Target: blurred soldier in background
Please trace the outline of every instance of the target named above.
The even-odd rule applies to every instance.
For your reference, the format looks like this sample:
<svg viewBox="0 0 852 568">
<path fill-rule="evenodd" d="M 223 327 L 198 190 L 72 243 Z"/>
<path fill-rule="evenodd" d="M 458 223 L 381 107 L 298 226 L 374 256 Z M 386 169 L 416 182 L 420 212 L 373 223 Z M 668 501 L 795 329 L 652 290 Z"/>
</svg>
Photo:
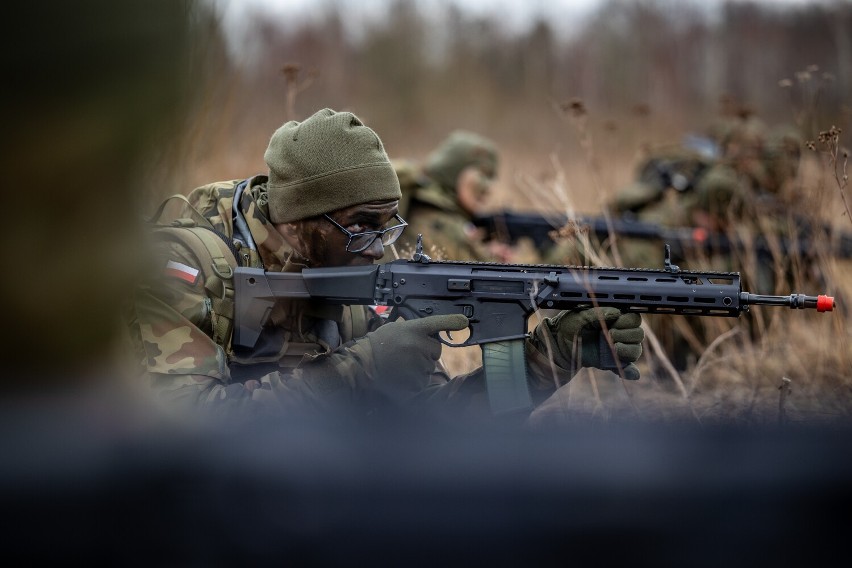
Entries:
<svg viewBox="0 0 852 568">
<path fill-rule="evenodd" d="M 713 165 L 712 157 L 689 146 L 682 145 L 662 149 L 654 153 L 639 166 L 637 180 L 618 193 L 610 209 L 613 217 L 625 217 L 665 227 L 683 227 L 693 225 L 687 203 L 691 195 L 699 191 L 696 186 L 702 184 Z M 647 325 L 660 341 L 665 351 L 676 368 L 681 369 L 687 368 L 706 344 L 705 323 L 676 316 L 646 318 Z M 621 237 L 616 236 L 617 256 L 625 266 L 659 268 L 663 262 L 664 244 L 655 240 Z"/>
<path fill-rule="evenodd" d="M 498 151 L 493 141 L 472 132 L 457 130 L 450 134 L 429 156 L 421 167 L 410 161 L 400 160 L 394 162 L 404 196 L 401 206 L 410 225 L 400 243 L 400 251 L 403 257 L 414 248 L 418 234 L 423 234 L 426 251 L 441 259 L 509 262 L 511 257 L 510 249 L 507 245 L 494 241 L 486 242 L 484 234 L 472 224 L 472 216 L 481 210 L 490 193 L 498 168 Z"/>
<path fill-rule="evenodd" d="M 666 227 L 680 227 L 692 225 L 686 205 L 685 201 L 690 193 L 694 193 L 713 164 L 712 159 L 688 146 L 664 147 L 653 153 L 638 168 L 637 180 L 619 192 L 609 208 L 614 217 L 623 216 Z M 662 249 L 659 243 L 640 240 L 618 238 L 618 249 L 622 260 L 627 266 L 659 267 L 662 259 Z"/>
<path fill-rule="evenodd" d="M 720 145 L 717 158 L 701 146 L 687 145 L 654 153 L 640 167 L 637 181 L 618 193 L 610 208 L 613 216 L 626 216 L 664 227 L 688 227 L 703 231 L 703 235 L 722 234 L 730 242 L 740 243 L 744 246 L 716 248 L 708 241 L 707 248 L 695 247 L 684 260 L 690 268 L 742 272 L 745 285 L 759 293 L 774 294 L 789 286 L 802 287 L 801 274 L 796 269 L 809 264 L 798 259 L 792 259 L 780 243 L 798 234 L 790 219 L 798 213 L 795 204 L 796 181 L 802 141 L 797 132 L 786 124 L 770 130 L 750 112 L 742 110 L 736 120 L 726 120 L 724 129 L 717 133 Z M 674 353 L 677 366 L 684 367 L 688 362 L 682 355 L 695 350 L 707 337 L 703 327 L 707 322 L 691 322 L 688 331 L 680 324 L 681 330 L 693 336 L 690 345 L 670 326 L 678 325 L 675 319 L 651 317 L 649 324 L 670 353 Z M 618 251 L 625 266 L 660 267 L 663 243 L 650 240 L 617 238 Z"/>
<path fill-rule="evenodd" d="M 254 348 L 236 347 L 230 342 L 235 297 L 229 275 L 238 264 L 274 271 L 298 272 L 307 267 L 369 265 L 383 257 L 385 246 L 393 244 L 407 226 L 397 209 L 401 195 L 398 178 L 377 135 L 351 114 L 324 109 L 302 122 L 290 121 L 274 132 L 265 155 L 270 175 L 203 186 L 190 194 L 183 216 L 175 225 L 159 229 L 151 280 L 141 288 L 131 325 L 140 362 L 155 394 L 179 408 L 209 408 L 219 413 L 248 408 L 310 410 L 353 405 L 371 410 L 402 405 L 418 409 L 420 403 L 468 415 L 488 412 L 483 369 L 450 380 L 436 363 L 442 350 L 435 334 L 442 330 L 462 330 L 469 325 L 466 317 L 459 314 L 387 322 L 365 306 L 330 306 L 299 299 L 277 301 Z M 605 309 L 563 312 L 539 324 L 526 342 L 525 354 L 534 401 L 542 402 L 582 366 L 600 366 L 599 334 L 609 333 L 624 364 L 624 378 L 635 379 L 643 334 L 640 315 Z M 437 162 L 458 173 L 466 167 L 439 152 Z M 479 154 L 485 173 L 494 174 L 493 152 Z M 470 148 L 470 137 L 452 139 L 449 149 Z M 483 176 L 476 167 L 466 175 Z M 439 229 L 428 228 L 428 235 L 439 234 Z"/>
<path fill-rule="evenodd" d="M 795 213 L 795 180 L 797 176 L 801 146 L 801 139 L 792 127 L 782 126 L 770 130 L 758 119 L 745 110 L 737 123 L 728 123 L 727 131 L 719 134 L 721 143 L 718 159 L 696 147 L 667 148 L 649 157 L 640 167 L 637 181 L 620 192 L 612 202 L 610 210 L 614 216 L 627 216 L 665 227 L 689 227 L 702 229 L 710 233 L 723 233 L 738 241 L 749 241 L 765 235 L 784 236 L 788 231 L 788 214 Z M 758 293 L 774 293 L 776 287 L 774 271 L 765 264 L 745 267 L 741 259 L 725 254 L 716 254 L 710 264 L 721 270 L 744 270 L 757 280 L 753 284 Z M 659 266 L 660 244 L 621 238 L 618 247 L 624 261 L 637 266 Z"/>
</svg>

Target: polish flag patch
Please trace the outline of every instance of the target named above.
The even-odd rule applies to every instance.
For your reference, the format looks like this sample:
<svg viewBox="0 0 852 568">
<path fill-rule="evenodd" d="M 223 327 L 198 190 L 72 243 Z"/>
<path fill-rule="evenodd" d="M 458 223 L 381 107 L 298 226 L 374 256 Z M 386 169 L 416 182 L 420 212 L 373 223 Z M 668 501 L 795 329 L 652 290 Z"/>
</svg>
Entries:
<svg viewBox="0 0 852 568">
<path fill-rule="evenodd" d="M 178 278 L 190 284 L 195 284 L 198 276 L 199 270 L 181 263 L 172 261 L 168 261 L 166 268 L 166 274 L 170 276 Z"/>
</svg>

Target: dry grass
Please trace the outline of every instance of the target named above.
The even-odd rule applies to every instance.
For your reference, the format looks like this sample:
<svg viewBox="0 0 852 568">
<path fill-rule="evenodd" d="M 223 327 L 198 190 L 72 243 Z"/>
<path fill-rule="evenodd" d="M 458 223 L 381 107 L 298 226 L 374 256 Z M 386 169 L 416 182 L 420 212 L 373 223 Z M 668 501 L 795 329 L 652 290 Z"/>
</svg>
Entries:
<svg viewBox="0 0 852 568">
<path fill-rule="evenodd" d="M 733 422 L 750 424 L 809 423 L 848 419 L 852 410 L 852 382 L 849 375 L 852 353 L 846 299 L 852 297 L 852 260 L 835 259 L 823 254 L 815 262 L 816 276 L 793 262 L 792 283 L 796 288 L 776 292 L 827 293 L 837 298 L 839 309 L 829 315 L 760 306 L 738 320 L 724 318 L 699 318 L 704 338 L 698 349 L 698 357 L 682 372 L 676 371 L 648 325 L 645 352 L 639 364 L 644 378 L 637 382 L 623 381 L 611 373 L 586 368 L 534 413 L 534 420 L 539 426 L 591 418 L 604 421 L 628 418 L 655 421 Z M 563 160 L 556 152 L 547 157 L 547 164 L 508 160 L 511 175 L 501 183 L 495 200 L 500 206 L 576 215 L 600 213 L 601 205 L 632 178 L 638 153 L 608 155 L 604 169 L 596 157 L 587 119 L 580 105 L 567 105 L 564 118 L 575 128 L 586 154 Z M 843 230 L 849 230 L 849 218 L 837 213 L 846 211 L 844 150 L 837 147 L 836 140 L 827 157 L 813 153 L 804 155 L 800 182 L 805 197 L 799 212 Z M 445 349 L 443 359 L 452 372 L 467 372 L 481 363 L 478 348 Z M 620 265 L 617 248 L 591 255 L 594 265 Z M 667 318 L 686 332 L 685 318 L 656 315 L 645 318 Z M 682 264 L 693 269 L 712 269 L 699 258 Z"/>
</svg>

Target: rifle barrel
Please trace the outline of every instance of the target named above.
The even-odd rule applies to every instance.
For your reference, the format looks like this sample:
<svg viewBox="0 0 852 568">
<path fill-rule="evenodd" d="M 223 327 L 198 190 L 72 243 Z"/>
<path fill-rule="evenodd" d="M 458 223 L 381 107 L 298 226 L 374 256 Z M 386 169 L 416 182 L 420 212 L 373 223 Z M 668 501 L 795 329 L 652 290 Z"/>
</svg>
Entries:
<svg viewBox="0 0 852 568">
<path fill-rule="evenodd" d="M 752 294 L 744 291 L 741 295 L 741 301 L 743 305 L 764 305 L 787 306 L 793 309 L 815 309 L 819 312 L 824 312 L 833 311 L 835 304 L 834 298 L 826 295 L 810 296 L 802 294 L 792 294 L 788 296 L 781 296 Z"/>
</svg>

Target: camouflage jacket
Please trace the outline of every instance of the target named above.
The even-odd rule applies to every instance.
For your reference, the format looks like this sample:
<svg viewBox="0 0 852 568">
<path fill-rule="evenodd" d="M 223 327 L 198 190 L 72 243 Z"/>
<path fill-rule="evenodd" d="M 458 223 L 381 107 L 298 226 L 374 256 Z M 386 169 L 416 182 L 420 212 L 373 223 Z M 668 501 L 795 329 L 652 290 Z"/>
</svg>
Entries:
<svg viewBox="0 0 852 568">
<path fill-rule="evenodd" d="M 424 251 L 434 258 L 439 259 L 471 261 L 489 261 L 494 260 L 483 242 L 484 236 L 473 224 L 469 215 L 463 211 L 451 193 L 432 181 L 414 192 L 408 205 L 406 220 L 409 224 L 397 245 L 403 257 L 408 256 L 415 246 L 418 234 L 423 234 Z"/>
<path fill-rule="evenodd" d="M 201 267 L 211 258 L 199 258 L 199 252 L 175 239 L 156 239 L 151 278 L 138 288 L 130 323 L 137 358 L 155 397 L 179 408 L 212 407 L 229 411 L 247 407 L 313 409 L 372 395 L 371 362 L 352 352 L 352 343 L 385 322 L 374 310 L 361 306 L 327 306 L 300 300 L 277 303 L 254 349 L 233 349 L 228 341 L 214 340 L 216 287 L 210 286 Z M 265 177 L 249 178 L 239 204 L 255 245 L 254 249 L 234 234 L 232 208 L 235 189 L 241 180 L 215 183 L 196 189 L 189 197 L 216 230 L 229 239 L 242 265 L 282 271 L 299 271 L 304 267 L 289 259 L 290 251 L 280 234 L 272 227 L 265 215 Z M 428 387 L 411 398 L 419 406 L 469 413 L 488 413 L 482 369 L 451 379 L 437 368 Z M 545 345 L 554 343 L 553 337 L 545 338 L 545 325 L 527 344 L 527 358 L 535 400 L 542 401 L 576 372 L 553 367 L 546 354 Z"/>
<path fill-rule="evenodd" d="M 275 324 L 265 328 L 254 349 L 234 350 L 228 340 L 215 341 L 216 302 L 218 294 L 202 268 L 211 262 L 210 258 L 201 258 L 198 250 L 175 238 L 156 238 L 152 244 L 153 255 L 151 277 L 137 291 L 130 327 L 137 356 L 157 398 L 189 405 L 241 406 L 255 400 L 273 399 L 280 405 L 312 406 L 323 403 L 323 393 L 317 392 L 317 381 L 307 381 L 312 372 L 310 366 L 300 367 L 304 362 L 326 357 L 325 375 L 332 366 L 344 380 L 335 384 L 321 382 L 326 389 L 351 390 L 359 382 L 368 380 L 353 359 L 328 356 L 351 339 L 362 336 L 380 323 L 380 317 L 363 306 L 347 307 L 316 306 L 306 302 L 280 303 L 271 317 Z M 241 265 L 277 270 L 297 271 L 302 267 L 286 262 L 290 251 L 282 237 L 270 224 L 265 214 L 265 176 L 250 178 L 240 201 L 240 207 L 255 245 L 251 247 L 234 234 L 232 208 L 235 189 L 241 180 L 215 183 L 194 190 L 189 199 L 209 221 L 213 228 L 230 241 Z"/>
</svg>

